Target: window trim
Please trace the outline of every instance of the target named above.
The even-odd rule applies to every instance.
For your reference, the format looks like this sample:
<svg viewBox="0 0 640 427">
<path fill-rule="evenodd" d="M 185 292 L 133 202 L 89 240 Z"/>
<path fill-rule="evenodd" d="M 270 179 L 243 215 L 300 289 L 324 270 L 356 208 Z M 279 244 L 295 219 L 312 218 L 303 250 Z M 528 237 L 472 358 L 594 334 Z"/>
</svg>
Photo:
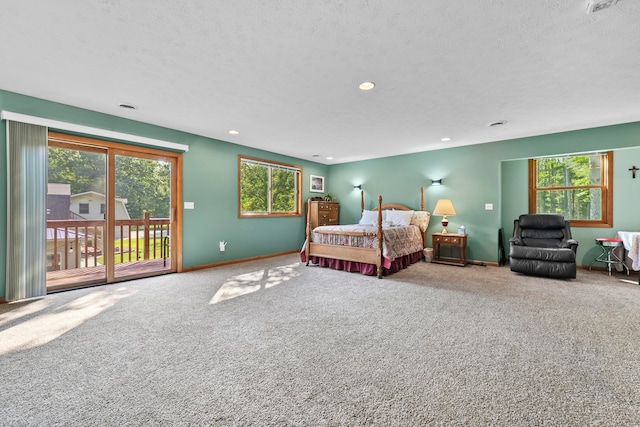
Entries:
<svg viewBox="0 0 640 427">
<path fill-rule="evenodd" d="M 238 210 L 238 218 L 255 218 L 278 217 L 298 217 L 302 216 L 302 167 L 280 162 L 261 159 L 243 155 L 238 155 L 238 171 L 237 182 L 238 190 L 237 194 Z M 285 169 L 295 171 L 297 175 L 295 181 L 296 185 L 295 192 L 295 211 L 291 212 L 282 212 L 250 213 L 242 212 L 241 199 L 241 173 L 243 160 L 250 163 L 263 165 L 270 168 Z M 271 189 L 269 186 L 269 209 L 271 211 Z"/>
<path fill-rule="evenodd" d="M 602 220 L 570 220 L 571 227 L 588 227 L 613 228 L 613 151 L 609 151 L 603 152 L 599 151 L 591 152 L 533 158 L 528 160 L 529 169 L 528 172 L 529 181 L 528 185 L 529 189 L 529 213 L 534 215 L 537 211 L 537 200 L 536 195 L 538 190 L 547 190 L 550 188 L 544 187 L 536 187 L 537 180 L 536 179 L 536 160 L 544 158 L 553 158 L 565 156 L 575 156 L 595 154 L 600 154 L 603 158 L 601 172 L 601 184 L 598 186 L 588 186 L 592 188 L 600 188 L 602 193 Z M 554 190 L 570 189 L 575 188 L 585 188 L 583 187 L 553 187 Z"/>
</svg>

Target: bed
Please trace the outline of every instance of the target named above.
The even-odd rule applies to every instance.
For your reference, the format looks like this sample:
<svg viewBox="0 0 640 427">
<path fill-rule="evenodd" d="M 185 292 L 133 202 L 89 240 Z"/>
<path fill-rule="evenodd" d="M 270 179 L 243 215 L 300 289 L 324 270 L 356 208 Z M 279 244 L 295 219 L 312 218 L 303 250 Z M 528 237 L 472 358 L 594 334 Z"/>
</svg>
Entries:
<svg viewBox="0 0 640 427">
<path fill-rule="evenodd" d="M 364 209 L 364 196 L 361 191 L 361 218 L 358 224 L 321 226 L 311 230 L 308 219 L 306 226 L 306 240 L 300 255 L 303 262 L 345 271 L 358 272 L 367 275 L 376 275 L 380 278 L 405 268 L 423 259 L 425 244 L 425 233 L 431 213 L 424 211 L 424 189 L 421 188 L 421 207 L 417 212 L 406 206 L 394 203 L 382 204 L 382 196 L 378 196 L 378 206 L 370 211 Z"/>
</svg>

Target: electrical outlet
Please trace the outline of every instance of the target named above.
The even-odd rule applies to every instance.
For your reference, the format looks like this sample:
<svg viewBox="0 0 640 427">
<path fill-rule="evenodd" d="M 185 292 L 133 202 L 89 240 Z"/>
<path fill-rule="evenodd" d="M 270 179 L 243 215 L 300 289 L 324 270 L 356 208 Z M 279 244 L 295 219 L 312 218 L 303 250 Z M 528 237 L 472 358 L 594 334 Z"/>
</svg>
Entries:
<svg viewBox="0 0 640 427">
<path fill-rule="evenodd" d="M 485 206 L 485 210 L 493 210 L 493 204 L 491 203 L 486 203 Z"/>
</svg>

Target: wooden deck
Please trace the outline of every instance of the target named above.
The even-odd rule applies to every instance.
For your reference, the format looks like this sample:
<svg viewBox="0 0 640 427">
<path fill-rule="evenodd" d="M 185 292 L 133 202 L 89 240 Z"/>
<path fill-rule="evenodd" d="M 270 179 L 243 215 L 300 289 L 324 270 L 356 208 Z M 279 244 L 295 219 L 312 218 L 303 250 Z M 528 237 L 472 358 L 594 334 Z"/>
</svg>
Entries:
<svg viewBox="0 0 640 427">
<path fill-rule="evenodd" d="M 60 270 L 47 272 L 46 277 L 47 288 L 58 287 L 68 285 L 88 283 L 106 283 L 106 268 L 103 264 L 98 266 Z M 118 264 L 115 265 L 115 277 L 119 279 L 130 276 L 134 276 L 171 270 L 171 259 L 167 258 L 165 267 L 165 259 L 160 259 L 144 260 L 133 262 Z"/>
<path fill-rule="evenodd" d="M 107 283 L 106 267 L 102 265 L 95 265 L 104 248 L 109 246 L 102 242 L 106 220 L 67 219 L 67 220 L 47 220 L 47 267 L 53 270 L 46 273 L 47 290 L 56 290 L 95 284 Z M 120 261 L 115 267 L 113 281 L 166 273 L 171 271 L 170 221 L 168 218 L 150 218 L 149 212 L 145 212 L 143 219 L 115 220 L 115 239 L 112 243 L 113 261 Z"/>
</svg>

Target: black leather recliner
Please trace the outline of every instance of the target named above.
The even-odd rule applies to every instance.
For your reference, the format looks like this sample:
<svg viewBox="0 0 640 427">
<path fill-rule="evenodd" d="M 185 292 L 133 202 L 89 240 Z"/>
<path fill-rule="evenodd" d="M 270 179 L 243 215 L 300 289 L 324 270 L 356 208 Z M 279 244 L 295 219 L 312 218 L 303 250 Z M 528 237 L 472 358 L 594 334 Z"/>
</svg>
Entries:
<svg viewBox="0 0 640 427">
<path fill-rule="evenodd" d="M 558 278 L 576 278 L 576 257 L 578 242 L 571 237 L 570 221 L 565 221 L 563 215 L 543 214 L 526 214 L 514 220 L 514 231 L 513 236 L 510 240 L 510 267 L 512 271 L 530 275 Z"/>
</svg>

